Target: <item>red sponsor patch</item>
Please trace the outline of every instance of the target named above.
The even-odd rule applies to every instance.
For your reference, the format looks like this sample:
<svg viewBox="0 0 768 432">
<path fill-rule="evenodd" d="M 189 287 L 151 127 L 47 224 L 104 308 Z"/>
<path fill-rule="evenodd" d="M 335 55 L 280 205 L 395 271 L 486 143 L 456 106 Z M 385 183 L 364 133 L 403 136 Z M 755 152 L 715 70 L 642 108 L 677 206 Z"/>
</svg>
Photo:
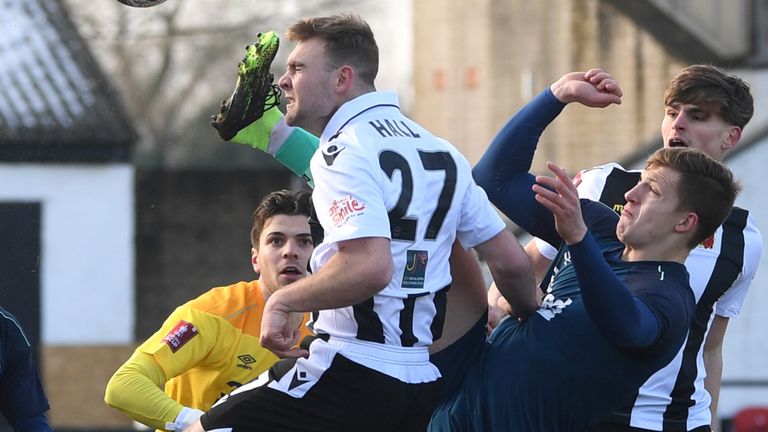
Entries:
<svg viewBox="0 0 768 432">
<path fill-rule="evenodd" d="M 180 348 L 198 334 L 197 328 L 192 324 L 181 319 L 176 325 L 163 339 L 163 340 L 170 348 L 173 353 L 177 352 Z"/>
<path fill-rule="evenodd" d="M 347 196 L 333 201 L 328 211 L 328 213 L 332 220 L 334 226 L 338 227 L 344 224 L 351 216 L 362 213 L 365 209 L 365 203 L 361 202 L 349 195 Z"/>
<path fill-rule="evenodd" d="M 701 245 L 702 246 L 707 249 L 712 249 L 714 246 L 715 239 L 713 234 L 712 236 L 709 237 L 702 242 Z"/>
</svg>

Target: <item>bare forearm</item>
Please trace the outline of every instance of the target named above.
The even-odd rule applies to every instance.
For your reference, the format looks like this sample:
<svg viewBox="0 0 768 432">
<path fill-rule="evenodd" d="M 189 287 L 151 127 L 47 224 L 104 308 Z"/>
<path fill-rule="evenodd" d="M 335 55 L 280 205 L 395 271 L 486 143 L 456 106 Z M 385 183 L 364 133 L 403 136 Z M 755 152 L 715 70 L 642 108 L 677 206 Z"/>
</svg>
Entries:
<svg viewBox="0 0 768 432">
<path fill-rule="evenodd" d="M 497 283 L 500 291 L 509 304 L 511 309 L 511 315 L 518 317 L 526 317 L 535 311 L 538 306 L 535 283 L 533 273 L 530 269 L 517 268 L 510 271 L 491 271 L 494 279 Z"/>
<path fill-rule="evenodd" d="M 704 360 L 706 372 L 707 374 L 704 383 L 705 388 L 711 397 L 710 410 L 712 419 L 711 420 L 711 426 L 713 431 L 716 432 L 719 430 L 719 420 L 717 412 L 722 375 L 722 353 L 720 352 L 714 353 L 704 354 Z"/>
<path fill-rule="evenodd" d="M 535 240 L 530 240 L 524 248 L 526 253 L 531 261 L 534 271 L 537 285 L 545 276 L 552 262 L 552 261 L 542 255 L 537 246 Z"/>
<path fill-rule="evenodd" d="M 708 331 L 703 350 L 703 357 L 706 374 L 704 385 L 711 398 L 710 409 L 712 418 L 711 425 L 713 431 L 719 430 L 719 419 L 717 413 L 723 366 L 722 348 L 726 331 L 729 322 L 729 318 L 715 315 Z"/>
<path fill-rule="evenodd" d="M 517 241 L 506 229 L 492 239 L 478 247 L 478 252 L 486 259 L 498 289 L 510 305 L 513 313 L 518 316 L 524 317 L 535 311 L 538 305 L 534 274 L 530 261 Z"/>
<path fill-rule="evenodd" d="M 389 240 L 385 238 L 358 239 L 341 244 L 338 252 L 326 262 L 320 270 L 311 276 L 296 282 L 274 293 L 270 300 L 280 305 L 282 309 L 291 312 L 305 312 L 346 307 L 366 300 L 386 287 L 392 276 L 392 261 Z"/>
</svg>

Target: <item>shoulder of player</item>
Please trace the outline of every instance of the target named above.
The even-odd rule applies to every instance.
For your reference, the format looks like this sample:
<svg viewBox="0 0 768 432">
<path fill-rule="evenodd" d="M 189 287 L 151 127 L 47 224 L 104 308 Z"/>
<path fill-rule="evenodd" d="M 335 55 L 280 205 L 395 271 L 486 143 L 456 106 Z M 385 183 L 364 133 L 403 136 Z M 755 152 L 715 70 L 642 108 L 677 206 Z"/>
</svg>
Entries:
<svg viewBox="0 0 768 432">
<path fill-rule="evenodd" d="M 749 238 L 745 241 L 758 243 L 762 246 L 762 235 L 755 218 L 753 213 L 748 210 L 738 206 L 734 206 L 731 215 L 729 215 L 729 218 L 733 216 L 735 212 L 742 212 L 746 213 L 746 225 L 744 231 L 746 237 Z"/>
<path fill-rule="evenodd" d="M 609 237 L 615 238 L 615 228 L 619 215 L 613 210 L 605 204 L 601 202 L 586 198 L 581 198 L 580 200 L 583 217 L 589 229 L 595 233 L 599 233 L 606 232 L 610 234 Z"/>
<path fill-rule="evenodd" d="M 14 315 L 4 309 L 0 309 L 0 335 L 5 336 L 0 339 L 4 342 L 9 342 L 12 340 L 25 341 L 27 346 L 30 345 L 23 329 Z M 0 359 L 2 359 L 3 354 L 3 350 L 0 346 Z"/>
<path fill-rule="evenodd" d="M 215 287 L 182 306 L 203 313 L 225 318 L 231 314 L 249 307 L 255 304 L 263 304 L 264 302 L 259 287 L 259 282 L 256 280 L 248 282 L 242 281 L 226 286 Z"/>
<path fill-rule="evenodd" d="M 724 230 L 729 230 L 729 233 L 736 234 L 729 237 L 736 240 L 729 243 L 731 248 L 735 247 L 742 250 L 745 255 L 755 255 L 759 256 L 762 252 L 763 246 L 763 240 L 761 232 L 757 226 L 754 216 L 750 211 L 741 207 L 734 206 L 731 212 L 721 226 L 716 229 L 715 237 L 724 237 Z M 703 247 L 697 247 L 691 253 L 697 252 Z"/>
<path fill-rule="evenodd" d="M 652 303 L 667 309 L 672 305 L 672 310 L 676 307 L 673 302 L 677 302 L 685 307 L 685 310 L 692 312 L 695 307 L 695 299 L 694 292 L 690 285 L 688 272 L 685 266 L 679 263 L 671 262 L 659 262 L 655 263 L 649 263 L 641 268 L 641 272 L 628 280 L 634 280 L 633 294 L 647 303 Z"/>
<path fill-rule="evenodd" d="M 605 178 L 613 172 L 618 171 L 632 174 L 633 173 L 639 173 L 639 171 L 632 170 L 628 170 L 618 163 L 614 162 L 608 163 L 581 170 L 578 174 L 583 180 L 590 178 Z"/>
</svg>

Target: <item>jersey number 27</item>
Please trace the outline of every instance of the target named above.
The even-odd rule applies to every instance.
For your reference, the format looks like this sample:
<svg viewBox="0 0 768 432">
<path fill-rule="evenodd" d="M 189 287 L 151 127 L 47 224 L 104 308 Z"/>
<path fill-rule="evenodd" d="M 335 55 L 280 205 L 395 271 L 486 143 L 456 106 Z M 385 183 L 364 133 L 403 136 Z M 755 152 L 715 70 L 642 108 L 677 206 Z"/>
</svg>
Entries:
<svg viewBox="0 0 768 432">
<path fill-rule="evenodd" d="M 406 217 L 407 211 L 413 196 L 414 183 L 412 170 L 407 159 L 395 151 L 385 150 L 379 156 L 379 162 L 382 169 L 391 180 L 396 170 L 401 171 L 402 181 L 402 189 L 398 201 L 394 207 L 388 214 L 391 230 L 391 236 L 393 240 L 410 241 L 416 241 L 416 235 L 418 218 Z M 444 171 L 445 175 L 443 186 L 437 200 L 437 205 L 428 223 L 424 239 L 431 240 L 436 240 L 452 201 L 456 185 L 457 170 L 455 162 L 449 153 L 444 151 L 430 152 L 419 150 L 420 161 L 424 170 L 433 171 Z"/>
</svg>

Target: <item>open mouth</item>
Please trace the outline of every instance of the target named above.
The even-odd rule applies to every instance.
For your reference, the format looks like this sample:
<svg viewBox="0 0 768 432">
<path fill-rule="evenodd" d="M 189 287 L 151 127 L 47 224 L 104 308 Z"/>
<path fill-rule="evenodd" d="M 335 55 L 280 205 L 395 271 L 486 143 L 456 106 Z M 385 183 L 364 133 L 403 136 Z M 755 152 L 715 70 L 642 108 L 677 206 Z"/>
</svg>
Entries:
<svg viewBox="0 0 768 432">
<path fill-rule="evenodd" d="M 280 271 L 280 274 L 283 275 L 300 276 L 303 274 L 301 270 L 297 267 L 293 266 L 287 266 Z"/>
<path fill-rule="evenodd" d="M 669 140 L 668 145 L 670 147 L 687 147 L 687 144 L 680 139 L 678 138 L 673 138 Z"/>
</svg>

